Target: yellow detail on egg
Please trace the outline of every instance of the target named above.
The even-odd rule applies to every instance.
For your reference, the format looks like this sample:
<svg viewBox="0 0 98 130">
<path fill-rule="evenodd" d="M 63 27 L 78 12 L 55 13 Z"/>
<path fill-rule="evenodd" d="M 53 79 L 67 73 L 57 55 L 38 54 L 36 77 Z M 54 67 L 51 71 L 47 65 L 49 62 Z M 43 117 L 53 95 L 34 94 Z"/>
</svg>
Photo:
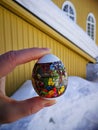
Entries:
<svg viewBox="0 0 98 130">
<path fill-rule="evenodd" d="M 65 88 L 63 85 L 58 91 L 58 94 L 62 94 L 64 92 Z"/>
<path fill-rule="evenodd" d="M 53 86 L 54 84 L 53 80 L 51 79 L 53 78 L 49 78 L 48 83 L 49 86 Z"/>
</svg>

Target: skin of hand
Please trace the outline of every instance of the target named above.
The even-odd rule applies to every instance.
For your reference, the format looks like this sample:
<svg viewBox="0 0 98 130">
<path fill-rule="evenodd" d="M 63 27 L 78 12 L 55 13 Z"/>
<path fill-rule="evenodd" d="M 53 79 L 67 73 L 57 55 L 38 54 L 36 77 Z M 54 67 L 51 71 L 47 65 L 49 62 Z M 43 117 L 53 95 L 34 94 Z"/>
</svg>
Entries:
<svg viewBox="0 0 98 130">
<path fill-rule="evenodd" d="M 12 72 L 16 66 L 38 59 L 44 55 L 50 53 L 50 49 L 46 48 L 28 48 L 26 49 L 18 50 L 14 51 L 10 51 L 4 54 L 0 55 L 0 123 L 7 123 L 12 122 L 24 117 L 35 113 L 39 111 L 45 107 L 47 107 L 55 104 L 56 102 L 56 100 L 47 100 L 42 98 L 38 96 L 39 97 L 35 97 L 25 100 L 21 101 L 17 101 L 5 95 L 5 79 L 7 74 L 8 76 L 8 73 Z"/>
</svg>

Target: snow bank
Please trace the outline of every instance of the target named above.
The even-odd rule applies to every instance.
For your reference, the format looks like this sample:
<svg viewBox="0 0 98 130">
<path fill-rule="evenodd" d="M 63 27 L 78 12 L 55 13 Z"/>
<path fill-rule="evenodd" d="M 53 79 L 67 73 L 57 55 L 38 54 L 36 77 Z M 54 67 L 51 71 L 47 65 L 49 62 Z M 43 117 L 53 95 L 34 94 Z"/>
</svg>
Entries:
<svg viewBox="0 0 98 130">
<path fill-rule="evenodd" d="M 66 38 L 70 40 L 74 44 L 80 48 L 94 58 L 96 58 L 98 55 L 98 48 L 94 41 L 88 36 L 86 32 L 75 23 L 67 17 L 65 13 L 59 8 L 50 0 L 39 0 L 37 3 L 36 0 L 14 0 L 18 2 L 27 9 L 38 17 L 50 26 L 57 31 Z"/>
<path fill-rule="evenodd" d="M 45 108 L 37 113 L 19 120 L 20 121 L 13 122 L 15 123 L 5 124 L 0 126 L 0 130 L 44 130 L 98 130 L 98 83 L 96 83 L 90 82 L 78 77 L 69 77 L 68 82 L 68 86 L 66 91 L 63 96 L 62 96 L 57 99 L 57 103 L 53 106 L 46 108 Z M 18 100 L 22 100 L 35 96 L 36 94 L 32 86 L 32 84 L 30 80 L 28 80 L 22 85 L 20 89 L 16 91 L 16 93 L 11 97 Z"/>
</svg>

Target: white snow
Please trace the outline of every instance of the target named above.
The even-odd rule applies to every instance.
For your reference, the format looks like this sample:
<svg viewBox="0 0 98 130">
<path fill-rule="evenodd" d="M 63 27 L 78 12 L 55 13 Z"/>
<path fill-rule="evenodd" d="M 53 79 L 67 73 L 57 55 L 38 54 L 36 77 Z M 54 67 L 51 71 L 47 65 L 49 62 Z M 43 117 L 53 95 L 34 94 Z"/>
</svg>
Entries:
<svg viewBox="0 0 98 130">
<path fill-rule="evenodd" d="M 66 38 L 70 40 L 74 44 L 90 55 L 91 57 L 96 58 L 98 55 L 98 47 L 95 42 L 96 41 L 94 41 L 88 36 L 86 32 L 70 19 L 69 19 L 63 11 L 59 8 L 50 0 L 38 0 L 38 2 L 35 0 L 14 0 L 16 1 L 20 3 L 20 4 L 26 8 L 31 12 L 34 14 L 46 23 L 53 28 L 62 35 Z"/>
<path fill-rule="evenodd" d="M 68 86 L 66 91 L 62 97 L 57 98 L 57 103 L 54 105 L 50 107 L 45 108 L 37 113 L 19 120 L 13 123 L 5 124 L 4 124 L 0 126 L 0 130 L 98 130 L 98 82 L 91 82 L 83 79 L 79 77 L 69 77 L 68 80 Z M 36 96 L 36 94 L 32 86 L 31 80 L 27 80 L 20 88 L 20 89 L 15 92 L 11 97 L 17 100 L 23 100 L 32 97 Z"/>
</svg>

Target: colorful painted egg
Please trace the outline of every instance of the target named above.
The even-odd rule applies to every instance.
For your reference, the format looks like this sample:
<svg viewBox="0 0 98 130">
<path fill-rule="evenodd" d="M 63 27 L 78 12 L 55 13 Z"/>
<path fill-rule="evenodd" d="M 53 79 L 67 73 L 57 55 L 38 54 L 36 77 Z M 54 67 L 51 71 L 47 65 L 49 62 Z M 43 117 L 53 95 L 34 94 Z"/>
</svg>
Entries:
<svg viewBox="0 0 98 130">
<path fill-rule="evenodd" d="M 44 56 L 38 60 L 33 69 L 32 76 L 32 83 L 35 90 L 39 96 L 46 98 L 53 98 L 61 96 L 65 91 L 67 86 L 68 79 L 66 70 L 63 64 L 60 60 L 59 58 L 52 54 L 48 54 Z"/>
</svg>

